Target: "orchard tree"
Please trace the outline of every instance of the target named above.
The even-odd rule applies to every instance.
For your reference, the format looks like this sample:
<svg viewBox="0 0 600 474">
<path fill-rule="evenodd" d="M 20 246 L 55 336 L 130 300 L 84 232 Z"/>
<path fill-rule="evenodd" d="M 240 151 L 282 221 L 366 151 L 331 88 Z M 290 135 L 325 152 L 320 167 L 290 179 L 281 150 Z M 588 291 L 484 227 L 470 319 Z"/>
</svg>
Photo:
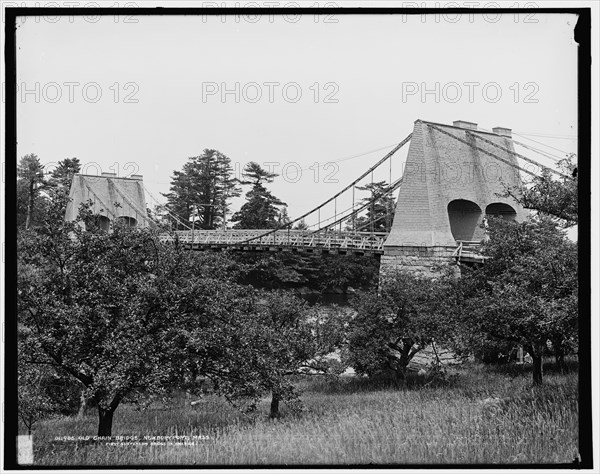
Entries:
<svg viewBox="0 0 600 474">
<path fill-rule="evenodd" d="M 405 379 L 408 365 L 415 355 L 433 341 L 443 330 L 440 322 L 439 309 L 446 293 L 446 276 L 434 279 L 411 272 L 399 271 L 383 278 L 378 292 L 361 292 L 352 302 L 357 314 L 349 323 L 347 331 L 347 344 L 344 361 L 355 369 L 358 374 L 365 374 L 371 377 L 384 374 L 389 374 L 396 378 Z"/>
<path fill-rule="evenodd" d="M 533 359 L 533 382 L 538 384 L 543 382 L 543 356 L 549 341 L 560 356 L 563 346 L 577 344 L 578 308 L 577 244 L 568 239 L 555 220 L 543 215 L 531 217 L 520 223 L 507 220 L 491 218 L 488 225 L 489 240 L 483 245 L 482 254 L 487 257 L 486 263 L 463 275 L 455 289 L 458 296 L 453 299 L 453 311 L 464 340 L 483 338 L 522 345 Z"/>
<path fill-rule="evenodd" d="M 274 418 L 280 416 L 279 407 L 280 401 L 297 402 L 298 395 L 287 377 L 300 374 L 311 375 L 336 375 L 344 371 L 344 367 L 334 359 L 326 357 L 341 346 L 344 321 L 341 314 L 336 310 L 327 311 L 317 306 L 310 308 L 306 302 L 291 294 L 280 291 L 259 293 L 258 316 L 257 330 L 252 339 L 260 350 L 256 352 L 263 358 L 252 363 L 254 369 L 262 370 L 261 379 L 269 382 L 272 395 L 270 410 L 270 417 Z"/>
<path fill-rule="evenodd" d="M 524 207 L 557 219 L 562 227 L 568 228 L 578 223 L 578 183 L 576 154 L 571 154 L 558 162 L 558 167 L 563 176 L 558 177 L 547 168 L 541 170 L 541 174 L 535 177 L 522 189 L 517 190 L 507 187 L 506 194 L 512 197 Z"/>
<path fill-rule="evenodd" d="M 59 202 L 45 223 L 34 230 L 20 234 L 18 261 L 18 318 L 30 356 L 23 363 L 51 366 L 79 381 L 85 388 L 85 395 L 98 405 L 98 436 L 111 435 L 114 412 L 123 400 L 135 401 L 153 393 L 163 393 L 184 379 L 192 341 L 203 341 L 203 350 L 194 356 L 206 370 L 213 377 L 227 380 L 230 374 L 217 369 L 228 364 L 227 358 L 232 350 L 228 344 L 228 319 L 234 315 L 239 319 L 243 313 L 247 290 L 233 283 L 227 274 L 231 266 L 218 255 L 197 255 L 184 250 L 181 245 L 162 244 L 153 230 L 115 225 L 110 233 L 93 228 L 94 217 L 84 208 L 78 217 L 88 223 L 86 232 L 75 222 L 63 222 Z M 233 396 L 244 392 L 239 381 Z"/>
</svg>

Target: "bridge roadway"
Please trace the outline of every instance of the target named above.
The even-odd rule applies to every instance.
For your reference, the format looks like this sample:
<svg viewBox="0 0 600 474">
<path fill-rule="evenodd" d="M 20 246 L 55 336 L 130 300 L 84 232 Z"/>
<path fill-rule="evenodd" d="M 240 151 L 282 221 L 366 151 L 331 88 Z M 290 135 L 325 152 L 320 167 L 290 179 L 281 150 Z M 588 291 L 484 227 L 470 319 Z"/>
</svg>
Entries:
<svg viewBox="0 0 600 474">
<path fill-rule="evenodd" d="M 162 234 L 161 241 L 175 241 L 175 236 L 182 242 L 197 250 L 227 248 L 238 250 L 265 250 L 276 251 L 288 249 L 310 253 L 355 254 L 370 255 L 383 254 L 383 247 L 388 234 L 386 233 L 324 231 L 316 233 L 305 230 L 279 230 L 266 235 L 269 229 L 257 229 L 245 230 L 233 229 L 229 230 L 213 230 L 175 231 L 171 234 Z"/>
<path fill-rule="evenodd" d="M 195 250 L 214 250 L 229 248 L 233 250 L 256 251 L 280 251 L 285 249 L 309 253 L 352 254 L 365 255 L 384 255 L 384 243 L 389 233 L 351 232 L 321 231 L 317 233 L 305 230 L 280 230 L 269 233 L 269 229 L 258 229 L 246 230 L 230 229 L 228 230 L 214 230 L 176 231 L 161 236 L 161 241 L 174 241 L 177 237 L 180 242 Z M 482 263 L 485 258 L 479 254 L 479 242 L 465 241 L 457 241 L 457 247 L 450 257 L 464 263 Z"/>
</svg>

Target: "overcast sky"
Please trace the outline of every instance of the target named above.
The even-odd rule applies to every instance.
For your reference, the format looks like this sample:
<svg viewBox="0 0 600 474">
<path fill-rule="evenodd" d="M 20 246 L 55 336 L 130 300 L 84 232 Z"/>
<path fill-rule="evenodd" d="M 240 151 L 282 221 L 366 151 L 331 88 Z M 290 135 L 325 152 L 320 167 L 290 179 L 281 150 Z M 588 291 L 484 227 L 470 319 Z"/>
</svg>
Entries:
<svg viewBox="0 0 600 474">
<path fill-rule="evenodd" d="M 481 128 L 506 127 L 519 134 L 515 138 L 559 157 L 577 150 L 577 46 L 573 39 L 574 15 L 490 15 L 486 17 L 367 15 L 280 17 L 211 17 L 177 16 L 26 19 L 18 28 L 18 154 L 36 153 L 45 164 L 77 156 L 89 175 L 111 170 L 122 176 L 141 173 L 148 191 L 161 200 L 160 192 L 168 192 L 171 173 L 205 148 L 214 148 L 229 156 L 239 170 L 250 160 L 271 167 L 281 175 L 270 187 L 274 194 L 289 204 L 289 215 L 294 218 L 328 198 L 368 168 L 410 133 L 416 119 L 447 123 L 460 119 L 478 123 Z M 399 178 L 406 150 L 393 161 L 392 179 Z M 550 166 L 554 161 L 528 150 L 518 150 Z M 389 168 L 373 178 L 389 180 Z M 147 194 L 148 206 L 156 202 Z"/>
</svg>

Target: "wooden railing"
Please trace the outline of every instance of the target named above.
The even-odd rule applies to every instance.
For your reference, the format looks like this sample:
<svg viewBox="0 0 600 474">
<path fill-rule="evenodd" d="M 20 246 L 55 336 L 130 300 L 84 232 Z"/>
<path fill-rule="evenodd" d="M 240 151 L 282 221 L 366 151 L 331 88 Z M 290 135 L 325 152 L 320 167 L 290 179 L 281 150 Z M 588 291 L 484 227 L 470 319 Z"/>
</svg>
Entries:
<svg viewBox="0 0 600 474">
<path fill-rule="evenodd" d="M 173 241 L 176 235 L 180 242 L 196 247 L 201 246 L 286 247 L 313 248 L 370 251 L 383 253 L 383 246 L 388 234 L 384 233 L 356 232 L 323 232 L 315 233 L 311 231 L 299 230 L 281 230 L 265 235 L 266 231 L 262 229 L 256 230 L 214 230 L 176 231 L 172 234 L 163 234 L 161 241 Z"/>
<path fill-rule="evenodd" d="M 471 241 L 457 240 L 457 247 L 452 256 L 460 261 L 483 262 L 486 257 L 482 256 L 480 252 L 481 242 L 479 241 Z"/>
</svg>

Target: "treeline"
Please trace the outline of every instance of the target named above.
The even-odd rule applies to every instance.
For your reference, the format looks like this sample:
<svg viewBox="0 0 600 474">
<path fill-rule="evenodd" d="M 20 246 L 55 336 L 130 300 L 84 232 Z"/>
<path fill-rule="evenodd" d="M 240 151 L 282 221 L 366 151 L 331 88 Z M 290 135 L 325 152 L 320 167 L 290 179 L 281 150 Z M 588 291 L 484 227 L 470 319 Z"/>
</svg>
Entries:
<svg viewBox="0 0 600 474">
<path fill-rule="evenodd" d="M 215 149 L 205 149 L 201 155 L 188 158 L 181 171 L 174 171 L 169 193 L 163 194 L 167 199 L 165 207 L 168 212 L 187 223 L 193 220 L 197 228 L 204 229 L 226 228 L 232 199 L 241 195 L 243 185 L 250 187 L 245 196 L 246 200 L 241 209 L 232 215 L 230 221 L 234 224 L 232 228 L 251 229 L 261 229 L 274 228 L 288 223 L 287 205 L 268 190 L 266 185 L 272 182 L 278 175 L 264 170 L 257 162 L 251 162 L 246 165 L 240 178 L 234 176 L 230 158 Z M 174 220 L 175 229 L 181 227 L 181 222 Z"/>
<path fill-rule="evenodd" d="M 149 216 L 169 228 L 175 230 L 184 230 L 190 227 L 193 220 L 196 229 L 216 229 L 223 228 L 246 229 L 271 229 L 284 226 L 291 222 L 286 203 L 272 194 L 268 187 L 278 175 L 265 170 L 256 162 L 247 163 L 239 177 L 235 177 L 230 158 L 217 150 L 205 149 L 202 154 L 188 158 L 180 171 L 175 170 L 171 178 L 170 191 L 163 194 L 167 201 L 164 205 L 158 205 L 153 209 L 148 209 Z M 18 163 L 17 186 L 17 228 L 28 228 L 35 225 L 46 212 L 53 196 L 57 191 L 68 195 L 73 175 L 81 171 L 81 164 L 78 158 L 68 158 L 60 161 L 50 173 L 34 153 L 22 157 Z M 345 231 L 388 232 L 391 227 L 395 206 L 393 196 L 384 193 L 388 183 L 381 181 L 368 184 L 357 189 L 368 193 L 356 206 L 369 204 L 362 215 L 353 215 L 345 223 Z M 238 211 L 232 212 L 232 199 L 241 196 L 243 187 L 247 188 L 244 203 Z M 303 230 L 309 228 L 303 220 L 294 225 L 294 229 Z"/>
<path fill-rule="evenodd" d="M 201 155 L 190 157 L 181 170 L 174 172 L 171 182 L 170 192 L 162 195 L 168 199 L 164 209 L 186 223 L 193 219 L 197 228 L 206 229 L 226 228 L 229 222 L 236 229 L 271 229 L 284 226 L 291 221 L 287 211 L 287 204 L 270 192 L 267 187 L 278 175 L 265 170 L 257 162 L 250 162 L 244 167 L 240 178 L 234 177 L 230 158 L 215 149 L 205 149 Z M 357 206 L 367 204 L 364 215 L 354 215 L 345 222 L 345 230 L 350 231 L 375 232 L 388 232 L 391 227 L 395 206 L 394 197 L 384 193 L 387 187 L 385 180 L 356 187 L 360 191 L 365 191 L 369 194 L 360 200 Z M 239 211 L 233 213 L 228 221 L 232 199 L 241 195 L 242 190 L 241 186 L 249 186 L 244 203 Z M 306 223 L 301 221 L 296 224 L 295 229 L 307 229 Z M 173 228 L 184 228 L 176 219 L 171 222 Z"/>
<path fill-rule="evenodd" d="M 29 154 L 22 157 L 19 161 L 17 169 L 16 205 L 17 217 L 17 228 L 28 228 L 42 222 L 42 217 L 47 213 L 51 199 L 56 201 L 57 195 L 68 195 L 74 173 L 80 172 L 81 164 L 77 158 L 67 158 L 58 162 L 57 166 L 49 173 L 45 171 L 45 167 L 36 154 Z"/>
</svg>

